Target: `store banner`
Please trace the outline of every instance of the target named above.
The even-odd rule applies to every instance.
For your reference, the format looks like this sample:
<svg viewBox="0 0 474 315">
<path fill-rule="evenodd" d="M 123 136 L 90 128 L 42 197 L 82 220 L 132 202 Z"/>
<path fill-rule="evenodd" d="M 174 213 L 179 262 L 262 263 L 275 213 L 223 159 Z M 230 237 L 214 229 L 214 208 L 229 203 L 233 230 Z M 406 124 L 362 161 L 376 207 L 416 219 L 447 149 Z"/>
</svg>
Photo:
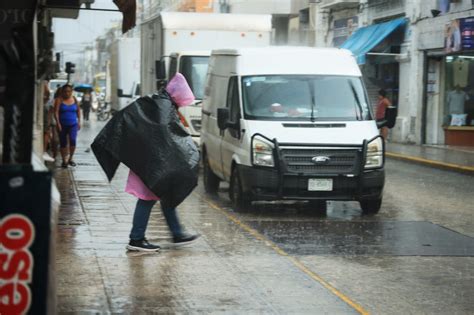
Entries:
<svg viewBox="0 0 474 315">
<path fill-rule="evenodd" d="M 36 172 L 27 167 L 23 168 L 3 166 L 0 169 L 0 314 L 47 314 L 49 255 L 49 247 L 51 231 L 51 172 Z"/>
<path fill-rule="evenodd" d="M 455 19 L 446 24 L 445 31 L 445 52 L 448 53 L 452 53 L 460 51 L 462 46 L 461 41 L 460 19 Z"/>
<path fill-rule="evenodd" d="M 334 21 L 333 36 L 333 46 L 338 47 L 342 45 L 346 41 L 358 27 L 358 16 L 354 16 L 349 18 L 339 19 Z"/>
<path fill-rule="evenodd" d="M 474 17 L 469 17 L 467 18 L 457 19 L 453 20 L 446 24 L 445 31 L 445 53 L 454 53 L 467 50 L 474 50 Z"/>
<path fill-rule="evenodd" d="M 474 49 L 474 17 L 468 17 L 470 18 L 466 18 L 460 19 L 461 37 L 462 37 L 461 42 L 462 40 L 462 50 L 470 50 Z"/>
</svg>

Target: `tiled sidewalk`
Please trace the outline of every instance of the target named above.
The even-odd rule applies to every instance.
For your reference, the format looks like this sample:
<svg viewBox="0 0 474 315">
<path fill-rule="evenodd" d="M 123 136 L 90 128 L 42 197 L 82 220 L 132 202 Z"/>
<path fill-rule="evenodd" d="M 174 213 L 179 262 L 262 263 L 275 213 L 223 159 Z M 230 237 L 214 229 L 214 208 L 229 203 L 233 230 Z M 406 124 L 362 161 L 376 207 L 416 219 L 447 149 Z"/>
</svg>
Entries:
<svg viewBox="0 0 474 315">
<path fill-rule="evenodd" d="M 434 167 L 446 169 L 468 174 L 474 175 L 474 148 L 464 147 L 437 146 L 421 145 L 414 145 L 393 143 L 388 142 L 386 150 L 386 157 L 393 158 L 418 163 Z"/>
</svg>

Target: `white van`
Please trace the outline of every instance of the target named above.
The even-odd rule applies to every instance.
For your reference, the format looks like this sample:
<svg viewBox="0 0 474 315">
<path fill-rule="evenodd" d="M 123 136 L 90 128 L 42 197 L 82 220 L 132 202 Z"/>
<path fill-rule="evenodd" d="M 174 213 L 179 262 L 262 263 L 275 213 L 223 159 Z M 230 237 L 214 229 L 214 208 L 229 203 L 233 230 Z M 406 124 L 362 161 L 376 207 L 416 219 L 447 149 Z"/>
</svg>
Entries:
<svg viewBox="0 0 474 315">
<path fill-rule="evenodd" d="M 268 47 L 219 50 L 214 50 L 211 55 L 203 103 L 201 143 L 204 171 L 204 184 L 207 192 L 215 194 L 221 180 L 230 182 L 229 195 L 236 207 L 249 206 L 251 201 L 262 200 L 309 200 L 318 205 L 325 204 L 325 200 L 358 200 L 364 213 L 377 213 L 381 206 L 384 183 L 384 141 L 380 136 L 362 80 L 360 69 L 350 51 L 338 49 L 323 49 L 303 47 Z"/>
</svg>

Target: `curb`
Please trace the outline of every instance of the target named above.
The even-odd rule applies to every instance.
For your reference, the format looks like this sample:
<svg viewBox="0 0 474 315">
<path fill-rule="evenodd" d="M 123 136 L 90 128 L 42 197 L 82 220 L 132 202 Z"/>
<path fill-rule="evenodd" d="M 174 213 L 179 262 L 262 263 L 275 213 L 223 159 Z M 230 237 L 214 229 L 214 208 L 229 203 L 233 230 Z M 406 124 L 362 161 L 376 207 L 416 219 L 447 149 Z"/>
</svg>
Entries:
<svg viewBox="0 0 474 315">
<path fill-rule="evenodd" d="M 398 160 L 406 161 L 418 164 L 429 166 L 435 168 L 446 170 L 454 171 L 460 173 L 470 175 L 474 175 L 474 167 L 443 162 L 425 159 L 423 158 L 394 153 L 390 152 L 386 152 L 385 155 L 390 158 Z"/>
</svg>

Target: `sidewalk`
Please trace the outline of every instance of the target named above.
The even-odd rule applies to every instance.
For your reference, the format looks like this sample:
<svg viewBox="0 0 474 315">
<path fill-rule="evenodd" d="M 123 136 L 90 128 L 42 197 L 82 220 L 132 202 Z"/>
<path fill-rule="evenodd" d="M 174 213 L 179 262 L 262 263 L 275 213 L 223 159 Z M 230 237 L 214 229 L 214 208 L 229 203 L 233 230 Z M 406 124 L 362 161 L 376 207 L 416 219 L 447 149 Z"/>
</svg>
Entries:
<svg viewBox="0 0 474 315">
<path fill-rule="evenodd" d="M 272 249 L 265 240 L 261 240 L 242 229 L 237 220 L 220 208 L 216 207 L 197 189 L 179 207 L 179 217 L 189 231 L 201 234 L 201 238 L 192 246 L 179 249 L 164 248 L 158 253 L 127 252 L 125 248 L 132 223 L 133 211 L 136 199 L 124 192 L 128 170 L 124 167 L 119 168 L 113 182 L 109 182 L 88 147 L 103 123 L 93 122 L 81 128 L 75 159 L 78 166 L 65 169 L 55 168 L 54 175 L 61 193 L 61 203 L 56 248 L 56 253 L 58 313 L 93 314 L 156 314 L 223 313 L 246 314 L 277 314 L 312 313 L 316 310 L 329 314 L 356 314 L 354 307 L 341 299 L 292 259 Z M 151 242 L 163 245 L 170 242 L 170 235 L 158 204 L 152 211 L 147 236 Z"/>
<path fill-rule="evenodd" d="M 412 162 L 424 165 L 458 172 L 471 175 L 474 175 L 474 147 L 437 146 L 433 145 L 415 145 L 395 143 L 388 142 L 386 148 L 386 156 L 390 158 Z"/>
</svg>

